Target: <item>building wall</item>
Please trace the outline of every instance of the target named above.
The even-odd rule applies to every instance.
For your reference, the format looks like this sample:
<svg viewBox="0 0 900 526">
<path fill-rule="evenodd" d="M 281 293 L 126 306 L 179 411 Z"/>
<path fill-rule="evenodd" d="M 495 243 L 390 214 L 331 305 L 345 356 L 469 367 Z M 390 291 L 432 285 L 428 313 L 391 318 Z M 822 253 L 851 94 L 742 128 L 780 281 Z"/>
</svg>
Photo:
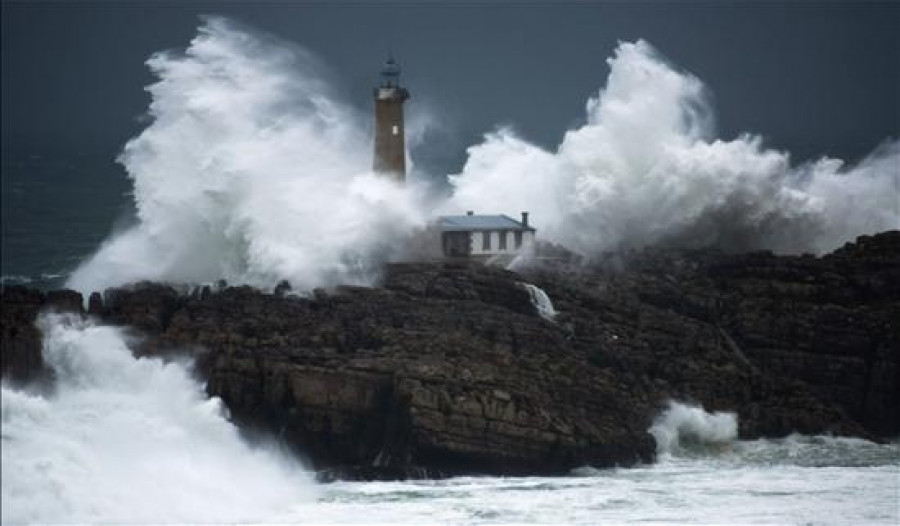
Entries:
<svg viewBox="0 0 900 526">
<path fill-rule="evenodd" d="M 533 245 L 535 241 L 535 233 L 532 231 L 525 231 L 523 234 L 523 240 L 522 247 L 524 248 Z"/>
<path fill-rule="evenodd" d="M 471 254 L 476 256 L 480 255 L 484 256 L 500 254 L 509 254 L 518 252 L 522 249 L 534 243 L 534 232 L 528 231 L 524 231 L 522 237 L 522 247 L 517 249 L 515 243 L 515 231 L 506 231 L 502 233 L 506 236 L 506 248 L 501 250 L 500 247 L 500 240 L 501 232 L 497 231 L 488 231 L 484 232 L 478 231 L 473 231 L 470 236 L 471 244 Z M 483 250 L 483 240 L 485 235 L 490 236 L 491 243 L 488 250 Z"/>
<path fill-rule="evenodd" d="M 471 236 L 469 232 L 444 232 L 442 235 L 442 250 L 444 255 L 455 257 L 468 257 L 471 253 Z"/>
<path fill-rule="evenodd" d="M 470 253 L 474 255 L 479 255 L 485 253 L 482 249 L 483 243 L 483 233 L 476 231 L 471 233 L 471 248 Z"/>
</svg>

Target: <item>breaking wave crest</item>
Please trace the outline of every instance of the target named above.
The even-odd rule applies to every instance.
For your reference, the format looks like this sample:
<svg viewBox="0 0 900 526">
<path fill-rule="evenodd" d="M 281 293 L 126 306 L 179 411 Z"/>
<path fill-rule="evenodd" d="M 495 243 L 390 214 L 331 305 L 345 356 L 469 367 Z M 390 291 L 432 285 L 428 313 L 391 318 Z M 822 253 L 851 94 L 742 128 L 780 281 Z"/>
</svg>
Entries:
<svg viewBox="0 0 900 526">
<path fill-rule="evenodd" d="M 423 196 L 414 186 L 401 186 L 371 173 L 371 143 L 364 117 L 336 99 L 324 69 L 311 54 L 295 46 L 249 31 L 221 18 L 207 18 L 184 53 L 157 53 L 146 62 L 158 80 L 150 88 L 149 127 L 127 144 L 119 159 L 133 182 L 137 224 L 112 236 L 70 277 L 67 286 L 86 292 L 140 280 L 199 283 L 219 279 L 269 288 L 285 278 L 300 289 L 337 284 L 371 284 L 384 261 L 404 257 L 400 248 L 429 221 Z M 586 124 L 567 132 L 554 152 L 532 145 L 507 128 L 487 134 L 483 142 L 471 147 L 461 173 L 449 176 L 453 194 L 437 207 L 437 212 L 471 210 L 515 216 L 528 209 L 541 237 L 588 256 L 615 249 L 653 245 L 712 246 L 735 250 L 765 248 L 787 253 L 828 251 L 858 235 L 900 227 L 900 142 L 888 141 L 855 166 L 830 158 L 793 166 L 788 153 L 765 148 L 759 136 L 746 134 L 731 140 L 716 139 L 706 88 L 699 79 L 666 63 L 647 42 L 621 43 L 610 60 L 607 84 L 586 103 Z"/>
<path fill-rule="evenodd" d="M 645 40 L 631 43 L 621 43 L 608 63 L 611 69 L 607 84 L 586 106 L 587 124 L 566 133 L 556 151 L 547 151 L 520 138 L 508 127 L 488 134 L 482 143 L 471 147 L 463 172 L 449 177 L 455 191 L 448 207 L 459 210 L 489 210 L 511 214 L 530 209 L 538 234 L 587 255 L 620 248 L 665 244 L 690 247 L 715 246 L 730 250 L 767 249 L 788 253 L 828 251 L 857 236 L 900 226 L 900 141 L 887 142 L 853 167 L 830 157 L 793 167 L 787 153 L 764 148 L 760 137 L 746 134 L 732 140 L 714 139 L 713 113 L 702 81 L 667 64 Z"/>
<path fill-rule="evenodd" d="M 159 80 L 151 86 L 150 125 L 126 146 L 119 159 L 132 179 L 138 224 L 108 239 L 95 255 L 73 273 L 67 286 L 87 292 L 138 280 L 151 280 L 199 283 L 221 279 L 265 287 L 285 279 L 302 288 L 338 283 L 369 283 L 383 261 L 395 254 L 404 234 L 425 222 L 412 189 L 371 174 L 371 145 L 360 116 L 334 98 L 323 69 L 311 54 L 290 44 L 254 34 L 220 18 L 207 19 L 184 53 L 156 53 L 146 64 Z"/>
<path fill-rule="evenodd" d="M 45 396 L 2 386 L 2 523 L 239 522 L 265 521 L 310 497 L 313 487 L 309 478 L 290 456 L 271 449 L 250 447 L 239 437 L 238 430 L 224 418 L 220 400 L 208 398 L 185 364 L 133 358 L 122 330 L 94 324 L 72 315 L 45 315 L 38 321 L 44 336 L 44 358 L 55 374 L 55 393 Z"/>
<path fill-rule="evenodd" d="M 676 455 L 697 452 L 717 451 L 728 448 L 737 438 L 737 417 L 734 413 L 726 412 L 707 413 L 703 408 L 670 401 L 668 408 L 655 418 L 648 432 L 655 438 L 658 455 Z"/>
<path fill-rule="evenodd" d="M 792 434 L 783 438 L 761 438 L 753 440 L 738 440 L 738 416 L 731 412 L 707 412 L 701 407 L 670 401 L 668 407 L 656 417 L 648 431 L 655 438 L 657 454 L 662 465 L 704 460 L 730 466 L 858 467 L 899 465 L 900 460 L 900 441 L 882 444 L 859 438 L 822 435 L 810 435 Z M 574 474 L 593 474 L 595 470 L 584 468 Z"/>
</svg>

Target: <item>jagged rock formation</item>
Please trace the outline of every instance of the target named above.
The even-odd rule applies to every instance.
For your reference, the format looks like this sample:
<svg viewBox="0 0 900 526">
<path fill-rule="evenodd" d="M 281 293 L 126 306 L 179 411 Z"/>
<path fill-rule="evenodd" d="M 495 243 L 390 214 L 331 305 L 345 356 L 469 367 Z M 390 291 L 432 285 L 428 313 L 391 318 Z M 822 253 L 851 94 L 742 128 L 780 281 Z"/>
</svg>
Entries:
<svg viewBox="0 0 900 526">
<path fill-rule="evenodd" d="M 46 293 L 20 286 L 0 287 L 0 346 L 0 376 L 5 380 L 19 385 L 35 381 L 45 382 L 52 379 L 51 373 L 44 365 L 42 357 L 42 335 L 35 324 L 38 313 L 42 310 L 83 313 L 81 294 L 68 290 L 51 291 Z"/>
<path fill-rule="evenodd" d="M 4 380 L 23 383 L 39 376 L 44 369 L 41 353 L 41 335 L 35 324 L 37 314 L 45 302 L 45 295 L 37 291 L 21 287 L 7 287 L 2 290 L 2 309 L 0 309 L 0 359 L 0 371 Z"/>
<path fill-rule="evenodd" d="M 812 387 L 816 395 L 841 407 L 853 418 L 875 433 L 887 436 L 900 433 L 900 282 L 900 232 L 872 237 L 866 236 L 823 258 L 805 257 L 776 257 L 768 253 L 757 254 L 752 258 L 729 257 L 708 266 L 708 273 L 722 298 L 718 323 L 729 332 L 751 360 L 773 375 L 800 379 Z"/>
<path fill-rule="evenodd" d="M 603 370 L 583 375 L 583 362 L 568 348 L 563 331 L 536 317 L 527 292 L 516 284 L 520 277 L 503 270 L 468 264 L 398 264 L 390 267 L 383 288 L 341 288 L 330 293 L 318 290 L 315 299 L 279 298 L 247 288 L 231 288 L 215 294 L 183 299 L 149 348 L 203 348 L 209 353 L 200 358 L 209 380 L 209 392 L 221 397 L 241 423 L 274 430 L 320 466 L 350 470 L 354 476 L 405 476 L 423 470 L 433 474 L 483 471 L 507 473 L 558 473 L 585 463 L 607 465 L 651 459 L 654 446 L 643 422 L 630 419 L 630 400 L 616 393 L 631 389 Z M 176 297 L 164 288 L 146 287 L 133 295 L 120 291 L 110 296 L 104 315 L 119 322 L 137 316 L 145 330 L 152 326 L 144 316 L 150 310 L 165 318 L 166 308 Z"/>
<path fill-rule="evenodd" d="M 777 257 L 767 253 L 729 255 L 708 251 L 648 251 L 614 257 L 587 267 L 558 262 L 513 273 L 476 264 L 436 263 L 390 265 L 379 288 L 343 287 L 304 298 L 262 293 L 246 287 L 198 290 L 186 295 L 162 285 L 144 284 L 91 297 L 89 311 L 109 322 L 135 327 L 146 336 L 137 353 L 160 355 L 174 351 L 192 353 L 212 395 L 221 396 L 238 423 L 276 433 L 319 467 L 344 476 L 363 478 L 462 473 L 559 473 L 579 465 L 629 464 L 652 458 L 654 445 L 645 429 L 667 399 L 693 400 L 710 409 L 738 411 L 741 436 L 780 435 L 792 432 L 890 436 L 900 431 L 900 327 L 900 231 L 864 237 L 826 257 Z M 51 299 L 34 291 L 10 287 L 3 291 L 3 373 L 23 380 L 39 368 L 39 342 L 32 324 L 36 311 Z M 559 312 L 553 322 L 539 317 L 520 281 L 543 287 Z M 71 294 L 56 295 L 55 304 L 74 308 Z"/>
<path fill-rule="evenodd" d="M 894 231 L 863 237 L 826 257 L 800 256 L 776 256 L 768 252 L 731 255 L 710 251 L 649 251 L 612 258 L 587 271 L 572 269 L 568 274 L 557 269 L 537 269 L 535 279 L 553 298 L 558 310 L 568 313 L 577 344 L 597 364 L 644 375 L 676 399 L 696 399 L 708 408 L 738 410 L 742 436 L 781 435 L 791 432 L 849 431 L 840 422 L 849 418 L 876 435 L 892 436 L 900 432 L 900 286 L 900 232 Z"/>
</svg>

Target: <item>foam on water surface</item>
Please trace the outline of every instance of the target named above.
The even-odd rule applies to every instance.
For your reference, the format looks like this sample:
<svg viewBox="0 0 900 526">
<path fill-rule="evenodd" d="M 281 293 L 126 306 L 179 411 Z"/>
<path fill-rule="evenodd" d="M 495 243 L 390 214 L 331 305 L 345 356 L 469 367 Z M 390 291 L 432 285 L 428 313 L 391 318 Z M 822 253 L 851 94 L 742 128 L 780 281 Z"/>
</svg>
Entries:
<svg viewBox="0 0 900 526">
<path fill-rule="evenodd" d="M 99 325 L 74 317 L 48 314 L 39 321 L 45 336 L 43 356 L 56 375 L 52 394 L 37 394 L 2 386 L 2 519 L 3 523 L 120 522 L 186 522 L 270 520 L 290 505 L 315 495 L 310 478 L 294 459 L 270 447 L 250 447 L 240 437 L 237 429 L 226 420 L 220 400 L 207 398 L 202 385 L 192 377 L 188 364 L 132 357 L 124 331 Z"/>
</svg>

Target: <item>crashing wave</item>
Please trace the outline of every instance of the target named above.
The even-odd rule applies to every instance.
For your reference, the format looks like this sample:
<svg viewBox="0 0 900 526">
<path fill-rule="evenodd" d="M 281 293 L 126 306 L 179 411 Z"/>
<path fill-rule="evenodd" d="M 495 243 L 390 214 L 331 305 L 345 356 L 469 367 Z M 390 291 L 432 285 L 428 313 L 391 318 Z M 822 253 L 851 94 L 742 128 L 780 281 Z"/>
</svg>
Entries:
<svg viewBox="0 0 900 526">
<path fill-rule="evenodd" d="M 674 402 L 669 402 L 668 408 L 655 418 L 648 431 L 655 438 L 658 455 L 674 455 L 692 452 L 704 452 L 728 450 L 733 441 L 737 439 L 737 417 L 735 413 L 725 412 L 707 413 L 703 408 Z"/>
<path fill-rule="evenodd" d="M 134 359 L 121 329 L 97 325 L 72 315 L 44 315 L 39 322 L 44 338 L 43 358 L 55 373 L 54 393 L 43 396 L 2 386 L 2 508 L 2 523 L 70 523 L 255 522 L 272 520 L 274 514 L 307 497 L 311 490 L 310 478 L 291 457 L 269 448 L 247 446 L 235 426 L 225 419 L 221 401 L 208 398 L 185 363 L 165 363 L 158 359 Z"/>
<path fill-rule="evenodd" d="M 527 142 L 506 127 L 486 135 L 483 142 L 468 148 L 468 160 L 460 173 L 450 177 L 454 192 L 449 204 L 452 209 L 495 210 L 504 214 L 529 209 L 540 236 L 590 256 L 613 249 L 663 244 L 692 247 L 715 246 L 730 250 L 768 249 L 789 253 L 829 251 L 858 235 L 900 227 L 900 141 L 889 141 L 853 167 L 831 157 L 793 167 L 788 153 L 764 148 L 760 137 L 748 134 L 729 140 L 715 138 L 713 113 L 705 86 L 699 79 L 668 64 L 646 41 L 621 43 L 609 61 L 610 71 L 606 86 L 586 104 L 586 124 L 567 132 L 554 152 Z"/>
<path fill-rule="evenodd" d="M 158 80 L 147 89 L 152 97 L 149 127 L 127 144 L 119 159 L 133 182 L 138 224 L 107 239 L 95 254 L 72 274 L 67 286 L 86 292 L 140 280 L 199 283 L 225 279 L 229 282 L 271 287 L 285 279 L 301 289 L 337 283 L 368 284 L 378 275 L 380 263 L 394 256 L 408 233 L 426 223 L 414 190 L 371 173 L 370 143 L 359 115 L 334 99 L 323 68 L 310 53 L 289 44 L 248 32 L 221 18 L 208 18 L 184 53 L 157 53 L 146 62 Z"/>
<path fill-rule="evenodd" d="M 335 98 L 324 69 L 309 52 L 218 18 L 207 19 L 184 53 L 157 53 L 146 62 L 158 80 L 150 86 L 149 127 L 127 144 L 119 159 L 131 178 L 138 223 L 112 236 L 70 276 L 67 286 L 86 292 L 142 280 L 199 283 L 220 280 L 269 288 L 286 279 L 298 290 L 337 284 L 372 284 L 384 262 L 401 257 L 408 238 L 428 224 L 428 206 L 415 187 L 398 185 L 371 172 L 371 143 L 364 117 Z M 607 85 L 586 102 L 586 124 L 567 132 L 554 152 L 532 145 L 507 128 L 488 134 L 482 143 L 470 147 L 462 172 L 449 176 L 453 194 L 434 211 L 479 210 L 510 214 L 529 209 L 540 237 L 588 256 L 615 249 L 661 244 L 746 249 L 766 248 L 782 252 L 827 251 L 860 234 L 900 227 L 900 141 L 887 142 L 854 167 L 830 158 L 795 166 L 787 153 L 764 148 L 760 137 L 747 134 L 730 140 L 716 138 L 706 88 L 699 79 L 668 64 L 646 41 L 620 43 L 609 63 Z"/>
</svg>

